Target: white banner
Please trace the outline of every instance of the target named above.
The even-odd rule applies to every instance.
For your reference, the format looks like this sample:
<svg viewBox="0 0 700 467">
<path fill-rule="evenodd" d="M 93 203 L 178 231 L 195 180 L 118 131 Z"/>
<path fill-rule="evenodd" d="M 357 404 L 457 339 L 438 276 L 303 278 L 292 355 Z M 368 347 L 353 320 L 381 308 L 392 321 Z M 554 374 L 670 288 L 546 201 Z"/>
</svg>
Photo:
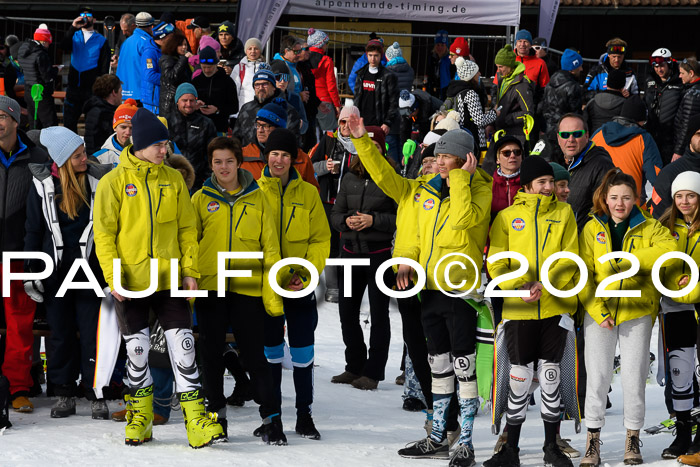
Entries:
<svg viewBox="0 0 700 467">
<path fill-rule="evenodd" d="M 239 0 L 239 9 L 237 33 L 239 39 L 245 43 L 250 38 L 255 37 L 259 39 L 264 46 L 270 36 L 287 4 L 289 0 Z"/>
<path fill-rule="evenodd" d="M 559 8 L 560 0 L 540 0 L 538 36 L 546 39 L 548 47 L 549 46 Z"/>
<path fill-rule="evenodd" d="M 284 14 L 314 16 L 332 16 L 356 18 L 366 18 L 420 21 L 425 21 L 441 23 L 464 23 L 509 26 L 515 26 L 519 25 L 521 0 L 289 0 Z"/>
</svg>

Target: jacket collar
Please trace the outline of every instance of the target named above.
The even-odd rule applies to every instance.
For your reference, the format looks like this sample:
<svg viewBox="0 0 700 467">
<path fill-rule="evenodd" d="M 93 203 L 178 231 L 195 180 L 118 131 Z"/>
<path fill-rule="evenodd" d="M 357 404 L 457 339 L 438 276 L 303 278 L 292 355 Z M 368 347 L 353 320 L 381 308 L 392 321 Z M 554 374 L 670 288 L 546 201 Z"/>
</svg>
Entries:
<svg viewBox="0 0 700 467">
<path fill-rule="evenodd" d="M 581 165 L 585 157 L 588 153 L 595 145 L 595 144 L 591 139 L 588 144 L 584 149 L 571 164 L 570 164 L 568 168 L 569 172 L 570 172 L 575 168 L 580 165 Z"/>
<path fill-rule="evenodd" d="M 526 193 L 522 188 L 516 193 L 513 203 L 522 205 L 528 209 L 533 211 L 537 208 L 544 212 L 555 206 L 557 202 L 556 196 L 553 192 L 550 196 Z"/>
<path fill-rule="evenodd" d="M 229 195 L 224 188 L 221 187 L 216 179 L 214 174 L 203 183 L 203 194 L 226 203 L 232 203 L 242 197 L 259 189 L 259 186 L 250 172 L 239 168 L 238 171 L 238 179 L 242 189 L 240 192 L 235 195 Z"/>
<path fill-rule="evenodd" d="M 150 170 L 151 173 L 157 173 L 158 169 L 163 166 L 163 163 L 157 165 L 147 161 L 137 158 L 132 152 L 133 145 L 131 144 L 124 148 L 120 156 L 120 165 L 123 165 L 127 169 L 135 170 L 140 173 Z"/>
<path fill-rule="evenodd" d="M 647 218 L 638 206 L 634 205 L 630 213 L 629 218 L 629 231 L 637 227 L 647 221 Z M 611 218 L 607 215 L 598 215 L 591 213 L 590 216 L 594 218 L 600 223 L 606 226 Z"/>
</svg>

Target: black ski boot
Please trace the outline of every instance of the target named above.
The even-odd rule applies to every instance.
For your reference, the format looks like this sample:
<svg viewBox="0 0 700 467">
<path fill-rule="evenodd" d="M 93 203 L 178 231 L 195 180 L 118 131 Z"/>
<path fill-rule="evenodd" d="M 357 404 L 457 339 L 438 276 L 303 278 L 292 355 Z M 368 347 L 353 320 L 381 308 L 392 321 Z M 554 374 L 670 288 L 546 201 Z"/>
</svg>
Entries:
<svg viewBox="0 0 700 467">
<path fill-rule="evenodd" d="M 691 422 L 687 420 L 685 421 L 677 420 L 675 425 L 676 437 L 669 447 L 663 450 L 662 455 L 662 459 L 675 459 L 680 456 L 687 454 L 691 446 L 692 428 Z"/>
<path fill-rule="evenodd" d="M 311 414 L 301 414 L 303 415 L 298 415 L 295 429 L 296 433 L 300 435 L 305 438 L 316 440 L 320 440 L 321 436 L 315 426 Z"/>
<path fill-rule="evenodd" d="M 277 445 L 287 445 L 287 439 L 283 431 L 283 427 L 280 415 L 271 418 L 273 419 L 268 423 L 263 425 L 263 430 L 261 434 L 261 438 L 266 444 Z"/>
<path fill-rule="evenodd" d="M 546 467 L 573 467 L 571 459 L 563 453 L 555 442 L 553 443 L 549 443 L 544 445 L 543 449 L 544 453 L 544 463 Z"/>
<path fill-rule="evenodd" d="M 495 454 L 488 460 L 481 464 L 485 467 L 520 467 L 519 452 L 519 448 L 514 448 L 507 444 L 504 444 L 499 452 Z"/>
</svg>

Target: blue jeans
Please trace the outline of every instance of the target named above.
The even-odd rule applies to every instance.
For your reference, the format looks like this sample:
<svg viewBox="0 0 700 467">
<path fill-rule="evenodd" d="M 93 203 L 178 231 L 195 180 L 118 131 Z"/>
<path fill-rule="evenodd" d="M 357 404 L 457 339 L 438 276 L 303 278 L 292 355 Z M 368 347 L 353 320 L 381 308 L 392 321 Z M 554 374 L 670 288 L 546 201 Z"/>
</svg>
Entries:
<svg viewBox="0 0 700 467">
<path fill-rule="evenodd" d="M 154 386 L 154 398 L 153 407 L 154 413 L 168 419 L 171 411 L 171 402 L 173 391 L 174 376 L 171 368 L 160 368 L 151 366 L 150 370 Z"/>
<path fill-rule="evenodd" d="M 392 159 L 398 163 L 400 163 L 401 154 L 399 146 L 399 134 L 390 134 L 386 136 L 386 142 L 388 145 L 388 154 Z"/>
</svg>

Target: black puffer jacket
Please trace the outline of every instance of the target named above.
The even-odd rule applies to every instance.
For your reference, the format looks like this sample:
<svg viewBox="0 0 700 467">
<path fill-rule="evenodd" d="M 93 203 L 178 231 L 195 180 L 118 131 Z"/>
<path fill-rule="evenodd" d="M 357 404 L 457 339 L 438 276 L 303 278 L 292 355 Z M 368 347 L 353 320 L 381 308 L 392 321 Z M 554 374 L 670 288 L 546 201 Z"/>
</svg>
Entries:
<svg viewBox="0 0 700 467">
<path fill-rule="evenodd" d="M 206 77 L 203 72 L 193 79 L 192 83 L 196 89 L 198 94 L 198 99 L 203 101 L 206 105 L 215 105 L 218 109 L 218 113 L 206 116 L 213 121 L 218 132 L 227 132 L 228 128 L 228 116 L 238 112 L 238 100 L 236 86 L 233 80 L 226 73 L 223 68 L 217 67 L 215 74 L 210 77 Z"/>
<path fill-rule="evenodd" d="M 375 79 L 376 83 L 375 94 L 375 123 L 379 126 L 383 124 L 390 126 L 395 125 L 399 118 L 398 105 L 399 91 L 397 87 L 397 77 L 391 72 L 381 65 Z M 354 96 L 354 105 L 359 108 L 362 109 L 363 89 L 362 90 L 364 76 L 369 74 L 369 63 L 358 71 L 355 85 Z M 373 122 L 365 122 L 369 125 Z"/>
<path fill-rule="evenodd" d="M 572 178 L 569 183 L 570 193 L 568 200 L 576 216 L 577 225 L 580 232 L 588 221 L 589 217 L 588 215 L 593 205 L 593 194 L 602 181 L 606 173 L 615 166 L 608 152 L 603 147 L 595 146 L 591 141 L 583 152 L 584 154 L 580 161 L 576 158 L 568 169 Z"/>
<path fill-rule="evenodd" d="M 595 97 L 589 101 L 583 113 L 583 119 L 587 122 L 589 130 L 589 135 L 593 134 L 604 124 L 610 121 L 615 117 L 620 115 L 625 99 L 623 95 L 618 91 L 606 90 L 595 95 Z"/>
<path fill-rule="evenodd" d="M 582 87 L 573 74 L 568 71 L 560 70 L 552 75 L 550 80 L 544 90 L 544 97 L 540 104 L 541 112 L 546 121 L 546 132 L 550 140 L 556 136 L 558 120 L 564 115 L 568 113 L 581 113 L 583 102 L 583 91 Z"/>
<path fill-rule="evenodd" d="M 336 198 L 340 182 L 344 175 L 348 173 L 348 169 L 351 158 L 351 154 L 345 148 L 339 140 L 331 134 L 326 133 L 322 136 L 320 141 L 312 150 L 310 156 L 316 174 L 320 189 L 320 195 L 323 202 L 327 204 L 333 204 Z M 340 170 L 338 174 L 334 174 L 328 171 L 326 164 L 327 159 L 340 162 Z"/>
<path fill-rule="evenodd" d="M 94 95 L 89 98 L 84 107 L 85 113 L 85 133 L 84 140 L 87 154 L 93 154 L 99 150 L 107 139 L 114 133 L 112 125 L 114 114 L 118 107 L 113 105 L 101 98 Z"/>
<path fill-rule="evenodd" d="M 674 148 L 674 121 L 683 93 L 683 84 L 678 75 L 677 66 L 673 63 L 673 74 L 666 82 L 662 82 L 661 78 L 654 72 L 648 75 L 645 84 L 645 92 L 644 97 L 649 113 L 646 128 L 652 135 L 661 153 L 664 165 L 669 164 Z"/>
<path fill-rule="evenodd" d="M 687 171 L 700 172 L 700 153 L 692 152 L 689 147 L 686 147 L 683 156 L 662 169 L 658 175 L 654 186 L 654 190 L 650 202 L 650 210 L 654 218 L 659 219 L 663 214 L 667 208 L 671 206 L 673 202 L 672 189 L 672 184 L 676 177 L 683 172 Z"/>
<path fill-rule="evenodd" d="M 342 180 L 340 190 L 331 214 L 331 225 L 341 233 L 341 240 L 344 248 L 354 253 L 371 253 L 383 249 L 390 248 L 396 226 L 396 203 L 383 192 L 367 175 L 361 177 L 350 171 Z M 373 218 L 373 226 L 359 231 L 350 230 L 345 221 L 349 217 L 355 215 L 358 211 L 364 214 L 371 214 Z"/>
<path fill-rule="evenodd" d="M 535 110 L 533 91 L 533 85 L 526 76 L 524 64 L 519 63 L 513 73 L 516 73 L 511 83 L 502 95 L 498 97 L 503 79 L 499 74 L 497 85 L 492 87 L 492 92 L 495 93 L 495 107 L 502 107 L 500 113 L 495 122 L 496 130 L 505 130 L 506 134 L 518 137 L 524 144 L 526 141 L 523 116 L 530 115 L 534 118 Z"/>
<path fill-rule="evenodd" d="M 257 113 L 260 109 L 277 98 L 284 99 L 280 91 L 276 89 L 274 95 L 261 103 L 255 98 L 251 101 L 243 105 L 240 109 L 233 133 L 240 140 L 243 147 L 251 143 L 256 143 L 256 137 L 255 122 Z M 299 139 L 301 127 L 301 117 L 294 107 L 285 100 L 287 115 L 287 129 L 291 130 Z"/>
<path fill-rule="evenodd" d="M 54 90 L 54 81 L 57 75 L 57 68 L 53 67 L 53 62 L 47 50 L 37 42 L 33 40 L 27 40 L 20 46 L 17 59 L 22 69 L 25 79 L 25 86 L 27 89 L 36 84 L 42 84 L 44 87 L 43 97 L 50 100 Z"/>
<path fill-rule="evenodd" d="M 233 42 L 230 48 L 225 48 L 222 46 L 220 50 L 221 54 L 221 59 L 233 62 L 229 65 L 232 67 L 236 65 L 245 56 L 244 45 L 240 39 L 234 36 Z"/>
<path fill-rule="evenodd" d="M 167 116 L 169 133 L 172 141 L 174 141 L 182 153 L 192 165 L 195 171 L 195 181 L 191 191 L 193 192 L 199 189 L 211 173 L 208 162 L 207 153 L 207 145 L 216 135 L 216 129 L 212 121 L 198 111 L 186 116 L 176 109 Z"/>
<path fill-rule="evenodd" d="M 688 127 L 688 123 L 691 117 L 700 113 L 700 80 L 684 86 L 684 90 L 674 122 L 674 153 L 679 154 L 684 154 L 690 140 L 691 135 L 687 135 Z"/>
<path fill-rule="evenodd" d="M 37 146 L 22 132 L 18 130 L 19 147 L 12 151 L 18 155 L 8 169 L 0 163 L 0 247 L 2 252 L 9 251 L 24 251 L 24 246 L 26 211 L 26 205 L 29 191 L 32 187 L 32 175 L 28 167 L 29 163 L 46 163 L 49 159 L 49 155 L 45 150 Z"/>
<path fill-rule="evenodd" d="M 161 72 L 161 78 L 159 102 L 159 112 L 161 116 L 167 116 L 175 107 L 174 99 L 177 87 L 183 83 L 191 81 L 191 71 L 186 56 L 161 55 L 159 61 L 159 65 Z"/>
</svg>

